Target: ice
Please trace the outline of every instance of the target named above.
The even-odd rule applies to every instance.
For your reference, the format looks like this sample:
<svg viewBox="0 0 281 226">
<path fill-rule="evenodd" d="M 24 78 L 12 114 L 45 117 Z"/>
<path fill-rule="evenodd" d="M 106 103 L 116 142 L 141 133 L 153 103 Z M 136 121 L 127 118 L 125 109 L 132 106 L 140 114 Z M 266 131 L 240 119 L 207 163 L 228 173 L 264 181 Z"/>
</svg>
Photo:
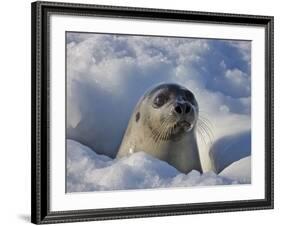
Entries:
<svg viewBox="0 0 281 226">
<path fill-rule="evenodd" d="M 233 178 L 229 173 L 225 174 L 217 175 L 213 172 L 209 172 L 201 174 L 197 171 L 194 170 L 187 174 L 180 173 L 179 171 L 167 163 L 151 156 L 143 152 L 138 152 L 126 157 L 119 159 L 112 159 L 106 156 L 97 154 L 92 150 L 84 145 L 72 140 L 67 140 L 67 192 L 80 192 L 93 191 L 116 190 L 136 189 L 155 188 L 181 187 L 194 186 L 228 185 L 233 184 L 237 184 L 239 181 Z"/>
<path fill-rule="evenodd" d="M 225 177 L 238 181 L 239 183 L 246 184 L 250 184 L 251 182 L 251 155 L 233 163 L 222 171 L 219 175 Z"/>
</svg>

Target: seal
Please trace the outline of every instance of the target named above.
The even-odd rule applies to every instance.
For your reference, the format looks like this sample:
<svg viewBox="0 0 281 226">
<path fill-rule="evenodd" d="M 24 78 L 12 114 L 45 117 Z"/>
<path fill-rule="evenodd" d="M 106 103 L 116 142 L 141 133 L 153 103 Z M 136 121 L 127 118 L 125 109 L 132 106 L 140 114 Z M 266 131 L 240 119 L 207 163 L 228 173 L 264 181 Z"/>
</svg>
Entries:
<svg viewBox="0 0 281 226">
<path fill-rule="evenodd" d="M 193 93 L 183 86 L 176 84 L 161 84 L 148 91 L 141 97 L 134 110 L 131 117 L 119 149 L 117 155 L 117 159 L 137 152 L 142 151 L 170 164 L 181 172 L 187 173 L 193 170 L 202 171 L 197 142 L 196 137 L 196 127 L 199 111 L 198 104 Z"/>
</svg>

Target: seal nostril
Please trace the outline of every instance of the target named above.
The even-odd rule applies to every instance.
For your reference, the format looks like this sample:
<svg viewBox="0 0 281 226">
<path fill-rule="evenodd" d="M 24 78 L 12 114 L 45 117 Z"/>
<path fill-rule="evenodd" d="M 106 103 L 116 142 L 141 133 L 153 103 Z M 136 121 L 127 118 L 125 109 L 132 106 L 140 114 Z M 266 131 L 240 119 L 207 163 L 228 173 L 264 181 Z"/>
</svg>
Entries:
<svg viewBox="0 0 281 226">
<path fill-rule="evenodd" d="M 190 105 L 186 105 L 185 112 L 186 114 L 190 112 L 191 110 L 191 106 Z"/>
<path fill-rule="evenodd" d="M 183 113 L 182 112 L 182 110 L 180 106 L 178 105 L 173 109 L 179 114 Z"/>
</svg>

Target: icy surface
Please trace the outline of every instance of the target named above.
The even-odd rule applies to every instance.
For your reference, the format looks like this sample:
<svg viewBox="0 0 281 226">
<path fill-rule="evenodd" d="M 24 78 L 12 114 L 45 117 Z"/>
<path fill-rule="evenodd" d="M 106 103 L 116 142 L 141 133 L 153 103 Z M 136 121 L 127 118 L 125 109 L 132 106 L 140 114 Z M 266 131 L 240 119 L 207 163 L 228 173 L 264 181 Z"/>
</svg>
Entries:
<svg viewBox="0 0 281 226">
<path fill-rule="evenodd" d="M 239 183 L 250 184 L 251 182 L 251 157 L 249 156 L 238 161 L 233 163 L 221 172 L 219 175 L 225 177 L 238 181 Z"/>
<path fill-rule="evenodd" d="M 215 142 L 211 148 L 210 153 L 210 155 L 214 163 L 214 168 L 216 173 L 219 173 L 224 169 L 233 163 L 251 154 L 251 132 L 249 131 L 245 131 L 247 132 L 238 133 L 234 135 L 229 136 L 225 136 L 219 139 Z"/>
<path fill-rule="evenodd" d="M 139 98 L 150 88 L 160 83 L 178 83 L 190 89 L 195 95 L 198 101 L 200 110 L 199 118 L 206 123 L 211 131 L 208 135 L 205 130 L 201 129 L 198 139 L 201 160 L 205 171 L 210 169 L 209 153 L 211 142 L 215 143 L 225 137 L 239 134 L 250 130 L 251 121 L 250 117 L 251 101 L 251 41 L 240 41 L 159 37 L 118 35 L 114 35 L 68 32 L 66 37 L 67 45 L 67 138 L 76 140 L 92 148 L 97 153 L 106 155 L 114 158 L 120 144 L 130 116 Z M 232 153 L 218 152 L 228 165 L 242 157 L 249 155 L 250 149 L 246 149 L 246 153 L 241 153 L 244 149 L 239 149 L 239 153 Z M 216 158 L 217 163 L 222 163 Z"/>
<path fill-rule="evenodd" d="M 192 171 L 186 175 L 186 174 L 181 173 L 167 163 L 154 158 L 143 152 L 134 153 L 131 156 L 120 159 L 112 159 L 106 156 L 97 154 L 89 148 L 73 140 L 67 140 L 67 192 L 78 192 L 108 190 L 138 189 L 151 188 L 178 187 L 195 186 L 226 185 L 239 183 L 241 178 L 236 176 L 241 173 L 241 170 L 249 170 L 249 167 L 246 166 L 250 161 L 245 161 L 225 170 L 221 175 L 217 175 L 213 172 L 209 172 L 201 174 L 196 171 Z M 242 175 L 246 175 L 244 171 Z"/>
</svg>

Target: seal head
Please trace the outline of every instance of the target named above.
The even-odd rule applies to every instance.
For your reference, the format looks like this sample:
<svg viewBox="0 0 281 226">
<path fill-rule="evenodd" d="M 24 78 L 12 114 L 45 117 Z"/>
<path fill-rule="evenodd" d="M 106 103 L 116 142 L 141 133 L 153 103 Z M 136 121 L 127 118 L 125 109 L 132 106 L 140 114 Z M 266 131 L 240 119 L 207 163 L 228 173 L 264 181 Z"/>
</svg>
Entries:
<svg viewBox="0 0 281 226">
<path fill-rule="evenodd" d="M 150 129 L 152 134 L 155 141 L 160 140 L 169 140 L 174 141 L 182 139 L 187 133 L 193 130 L 196 124 L 197 117 L 198 113 L 198 105 L 196 100 L 192 92 L 181 86 L 174 84 L 164 84 L 166 85 L 161 85 L 153 89 L 145 98 L 148 104 L 146 113 L 148 113 L 144 115 L 144 123 L 146 123 Z"/>
<path fill-rule="evenodd" d="M 120 157 L 131 154 L 138 151 L 143 151 L 155 157 L 167 162 L 182 172 L 186 173 L 193 169 L 202 172 L 197 145 L 195 132 L 199 109 L 198 108 L 198 104 L 193 93 L 189 90 L 182 86 L 177 84 L 161 84 L 150 90 L 141 98 L 136 107 L 129 122 L 128 126 L 119 150 L 117 156 Z"/>
</svg>

